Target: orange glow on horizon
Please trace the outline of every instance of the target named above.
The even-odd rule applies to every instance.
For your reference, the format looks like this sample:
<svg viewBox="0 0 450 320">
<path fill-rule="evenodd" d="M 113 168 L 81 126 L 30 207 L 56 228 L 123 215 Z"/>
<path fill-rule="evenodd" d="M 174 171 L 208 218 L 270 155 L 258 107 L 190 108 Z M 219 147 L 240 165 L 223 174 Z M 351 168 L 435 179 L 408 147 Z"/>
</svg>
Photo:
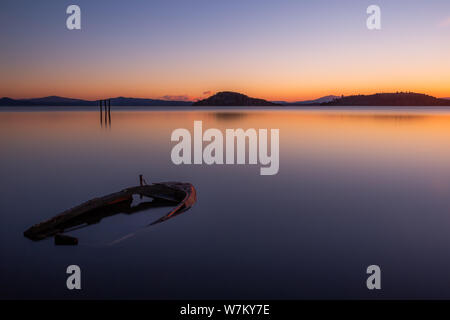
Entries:
<svg viewBox="0 0 450 320">
<path fill-rule="evenodd" d="M 405 57 L 403 51 L 388 49 L 379 53 L 368 48 L 370 55 L 364 56 L 362 48 L 355 48 L 355 53 L 348 53 L 341 48 L 332 54 L 320 52 L 314 54 L 310 52 L 298 57 L 293 53 L 289 52 L 280 57 L 280 53 L 274 52 L 273 56 L 266 52 L 262 57 L 253 60 L 244 55 L 236 54 L 224 61 L 228 57 L 198 57 L 175 62 L 171 60 L 146 62 L 145 57 L 136 57 L 136 60 L 114 61 L 99 61 L 99 57 L 94 56 L 87 62 L 83 59 L 71 64 L 68 70 L 63 61 L 49 60 L 38 64 L 31 61 L 24 65 L 6 65 L 4 74 L 9 76 L 0 78 L 0 97 L 27 98 L 49 96 L 53 95 L 90 100 L 122 96 L 127 97 L 161 99 L 165 96 L 184 96 L 191 100 L 202 99 L 220 91 L 235 91 L 254 97 L 274 101 L 278 100 L 291 101 L 307 100 L 329 95 L 337 95 L 372 94 L 382 92 L 408 91 L 427 94 L 437 97 L 450 97 L 450 68 L 447 51 L 413 52 Z M 202 58 L 209 59 L 208 63 L 203 62 Z"/>
</svg>

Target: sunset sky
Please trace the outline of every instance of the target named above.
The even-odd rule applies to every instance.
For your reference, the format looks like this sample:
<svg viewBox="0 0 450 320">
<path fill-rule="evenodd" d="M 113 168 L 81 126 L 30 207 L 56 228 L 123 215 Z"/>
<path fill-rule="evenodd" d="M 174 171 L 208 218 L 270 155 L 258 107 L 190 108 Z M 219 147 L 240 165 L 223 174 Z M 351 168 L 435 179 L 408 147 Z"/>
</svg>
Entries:
<svg viewBox="0 0 450 320">
<path fill-rule="evenodd" d="M 251 96 L 272 100 L 298 100 L 311 99 L 330 94 L 334 95 L 402 91 L 415 91 L 439 97 L 450 97 L 450 0 L 444 0 L 231 0 L 202 0 L 54 1 L 2 0 L 0 14 L 0 71 L 0 97 L 27 98 L 54 95 L 87 99 L 122 96 L 147 98 L 192 99 L 204 98 L 218 91 L 227 90 L 241 92 Z M 374 3 L 381 7 L 382 30 L 371 31 L 366 28 L 366 7 Z M 66 7 L 74 3 L 81 7 L 82 29 L 70 31 L 66 27 Z"/>
</svg>

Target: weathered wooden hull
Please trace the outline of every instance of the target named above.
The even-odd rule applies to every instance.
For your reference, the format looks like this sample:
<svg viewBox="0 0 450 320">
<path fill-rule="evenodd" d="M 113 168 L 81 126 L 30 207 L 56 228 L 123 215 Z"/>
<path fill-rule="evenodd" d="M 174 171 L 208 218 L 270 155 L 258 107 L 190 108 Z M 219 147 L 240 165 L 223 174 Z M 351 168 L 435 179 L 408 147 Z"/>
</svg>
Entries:
<svg viewBox="0 0 450 320">
<path fill-rule="evenodd" d="M 50 219 L 35 225 L 31 227 L 24 232 L 24 236 L 35 241 L 47 238 L 63 232 L 68 229 L 85 224 L 91 224 L 99 222 L 102 218 L 119 213 L 127 213 L 129 214 L 147 209 L 152 207 L 174 205 L 176 206 L 167 214 L 149 225 L 153 225 L 167 220 L 187 210 L 193 206 L 196 201 L 196 191 L 193 185 L 189 183 L 171 182 L 164 182 L 127 188 L 121 191 L 90 200 L 67 210 Z M 134 207 L 131 206 L 133 195 L 137 195 L 149 197 L 158 201 L 156 201 Z"/>
</svg>

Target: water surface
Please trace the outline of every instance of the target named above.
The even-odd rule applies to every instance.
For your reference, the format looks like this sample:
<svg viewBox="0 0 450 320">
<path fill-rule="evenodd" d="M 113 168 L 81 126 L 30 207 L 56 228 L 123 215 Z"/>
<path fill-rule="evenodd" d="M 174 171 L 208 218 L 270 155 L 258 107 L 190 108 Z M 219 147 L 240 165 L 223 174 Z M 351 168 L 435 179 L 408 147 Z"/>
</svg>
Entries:
<svg viewBox="0 0 450 320">
<path fill-rule="evenodd" d="M 326 109 L 317 108 L 255 109 L 230 108 L 226 109 L 146 108 L 112 109 L 110 126 L 93 108 L 9 108 L 0 110 L 0 187 L 2 191 L 0 206 L 0 298 L 135 298 L 144 299 L 289 298 L 450 298 L 450 110 L 430 108 Z M 130 216 L 116 215 L 97 224 L 72 233 L 81 240 L 78 247 L 58 247 L 50 240 L 33 242 L 23 237 L 23 231 L 32 225 L 91 198 L 138 184 L 138 174 L 143 174 L 148 182 L 179 181 L 191 182 L 197 188 L 198 202 L 191 210 L 171 220 L 144 230 L 114 245 L 107 244 L 134 231 L 164 215 L 167 210 L 162 208 Z M 203 128 L 257 128 L 280 128 L 280 170 L 276 176 L 259 176 L 259 165 L 175 166 L 170 160 L 170 133 L 178 127 L 192 130 L 194 120 L 203 120 Z M 382 290 L 374 293 L 366 289 L 366 267 L 372 264 L 380 265 L 382 272 Z M 82 291 L 67 291 L 65 268 L 75 263 L 82 268 Z"/>
</svg>

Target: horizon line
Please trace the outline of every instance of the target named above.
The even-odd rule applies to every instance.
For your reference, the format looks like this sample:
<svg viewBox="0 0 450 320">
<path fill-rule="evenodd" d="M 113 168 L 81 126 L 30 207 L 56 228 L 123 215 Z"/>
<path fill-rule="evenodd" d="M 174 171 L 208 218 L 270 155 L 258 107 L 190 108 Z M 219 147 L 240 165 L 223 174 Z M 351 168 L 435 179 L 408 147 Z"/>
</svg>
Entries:
<svg viewBox="0 0 450 320">
<path fill-rule="evenodd" d="M 171 102 L 190 102 L 194 103 L 200 100 L 206 99 L 218 93 L 223 92 L 231 92 L 243 94 L 249 97 L 253 97 L 243 93 L 235 91 L 226 90 L 222 90 L 211 94 L 205 98 L 185 99 L 166 99 L 163 97 L 136 97 L 120 95 L 106 98 L 94 99 L 77 98 L 64 96 L 54 95 L 56 94 L 42 96 L 23 98 L 13 98 L 8 96 L 4 96 L 0 97 L 0 99 L 25 100 L 39 99 L 46 98 L 55 97 L 67 99 L 81 100 L 83 101 L 94 102 L 102 100 L 115 99 L 121 98 L 130 99 L 134 99 L 157 100 Z M 450 94 L 447 96 L 443 96 L 439 97 L 431 95 L 427 93 L 418 92 L 410 91 L 393 91 L 391 92 L 385 92 L 363 93 L 353 93 L 349 95 L 343 95 L 329 94 L 318 97 L 317 98 L 301 99 L 300 98 L 291 100 L 292 99 L 286 100 L 282 98 L 274 99 L 262 99 L 271 102 L 288 102 L 286 103 L 294 102 L 311 101 L 320 99 L 326 97 L 330 96 L 341 97 L 345 97 L 363 95 L 387 94 L 392 93 L 413 93 L 422 94 L 434 97 L 440 99 L 450 99 Z"/>
</svg>

